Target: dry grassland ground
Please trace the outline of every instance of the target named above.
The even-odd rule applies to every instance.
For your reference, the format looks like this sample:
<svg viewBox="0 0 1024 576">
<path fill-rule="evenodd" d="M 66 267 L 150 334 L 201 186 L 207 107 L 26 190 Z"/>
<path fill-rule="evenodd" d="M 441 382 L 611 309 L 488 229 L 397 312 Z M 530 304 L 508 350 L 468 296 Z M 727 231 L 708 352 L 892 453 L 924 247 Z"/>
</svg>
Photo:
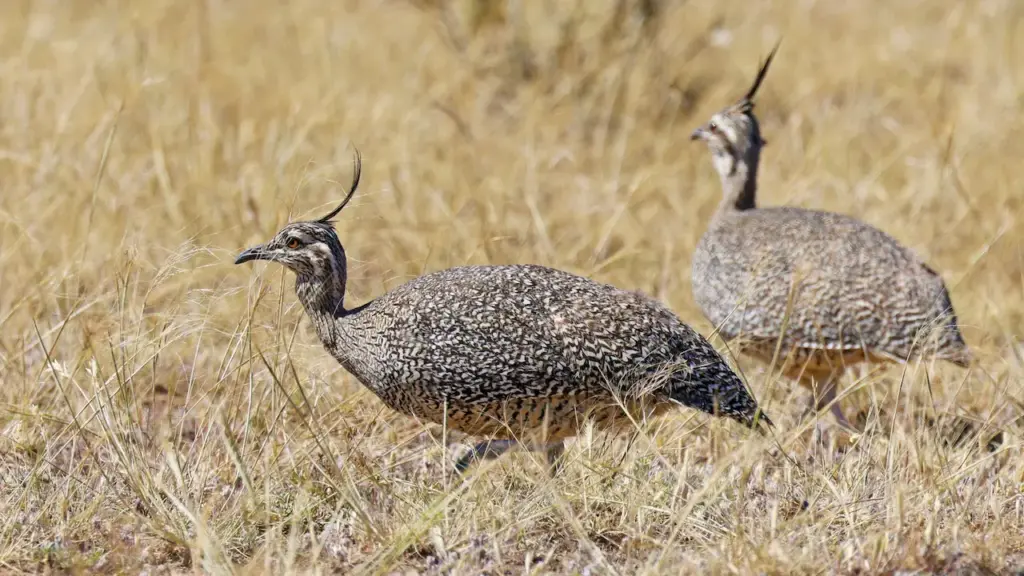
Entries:
<svg viewBox="0 0 1024 576">
<path fill-rule="evenodd" d="M 512 2 L 484 11 L 460 2 L 350 1 L 62 2 L 5 1 L 0 17 L 0 572 L 212 573 L 363 572 L 643 574 L 664 573 L 891 573 L 901 570 L 1011 573 L 1024 567 L 1023 421 L 1024 216 L 1024 5 L 1013 0 L 581 2 Z M 589 433 L 570 444 L 563 474 L 550 480 L 540 457 L 521 451 L 474 469 L 467 483 L 447 481 L 443 471 L 467 444 L 388 410 L 322 351 L 292 292 L 291 278 L 279 265 L 232 266 L 239 249 L 267 238 L 289 219 L 317 216 L 338 200 L 350 176 L 351 144 L 364 153 L 364 189 L 338 222 L 351 261 L 350 298 L 358 304 L 426 271 L 470 263 L 542 263 L 659 297 L 706 335 L 713 332 L 690 298 L 689 257 L 719 198 L 707 150 L 688 140 L 690 130 L 746 89 L 760 59 L 780 35 L 784 41 L 757 103 L 766 139 L 760 201 L 851 213 L 894 234 L 942 272 L 978 363 L 971 371 L 928 361 L 847 375 L 849 411 L 867 430 L 857 446 L 842 454 L 822 454 L 800 434 L 806 392 L 742 358 L 737 364 L 778 426 L 775 439 L 752 438 L 737 425 L 683 410 L 647 425 L 635 441 Z"/>
</svg>

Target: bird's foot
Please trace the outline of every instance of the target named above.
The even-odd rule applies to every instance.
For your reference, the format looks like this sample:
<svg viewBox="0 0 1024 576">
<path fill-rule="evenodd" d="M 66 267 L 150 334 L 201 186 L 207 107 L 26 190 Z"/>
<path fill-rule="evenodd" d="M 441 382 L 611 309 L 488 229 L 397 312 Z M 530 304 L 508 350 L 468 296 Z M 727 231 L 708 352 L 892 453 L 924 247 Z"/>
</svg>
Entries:
<svg viewBox="0 0 1024 576">
<path fill-rule="evenodd" d="M 564 462 L 564 444 L 562 441 L 553 443 L 547 445 L 545 449 L 549 473 L 551 477 L 555 477 L 562 469 Z"/>
<path fill-rule="evenodd" d="M 461 475 L 473 464 L 479 461 L 496 459 L 519 443 L 514 440 L 489 440 L 477 444 L 456 462 L 454 469 L 456 475 Z M 564 444 L 560 441 L 543 445 L 550 475 L 555 476 L 560 472 L 563 462 Z"/>
<path fill-rule="evenodd" d="M 506 452 L 518 443 L 513 440 L 488 440 L 477 444 L 457 461 L 454 467 L 456 475 L 461 475 L 474 463 L 479 461 L 495 459 Z"/>
</svg>

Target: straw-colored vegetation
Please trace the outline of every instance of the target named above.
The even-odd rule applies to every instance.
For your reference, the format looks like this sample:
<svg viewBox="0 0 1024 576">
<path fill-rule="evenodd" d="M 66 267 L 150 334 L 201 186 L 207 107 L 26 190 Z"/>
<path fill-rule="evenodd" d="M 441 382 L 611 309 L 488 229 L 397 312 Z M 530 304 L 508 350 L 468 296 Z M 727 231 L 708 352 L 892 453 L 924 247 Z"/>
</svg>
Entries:
<svg viewBox="0 0 1024 576">
<path fill-rule="evenodd" d="M 0 570 L 284 573 L 291 570 L 476 573 L 879 573 L 901 569 L 1006 571 L 1024 566 L 1024 391 L 1024 229 L 1024 138 L 1024 4 L 1010 0 L 965 2 L 908 0 L 503 2 L 483 8 L 456 1 L 7 2 L 0 15 Z M 942 271 L 978 364 L 970 370 L 921 361 L 846 377 L 849 414 L 867 428 L 856 447 L 836 456 L 811 449 L 801 428 L 806 393 L 742 358 L 737 364 L 777 425 L 776 438 L 753 438 L 736 424 L 681 410 L 646 426 L 634 442 L 595 432 L 570 443 L 562 475 L 550 480 L 542 457 L 520 451 L 473 469 L 466 483 L 447 479 L 443 471 L 465 448 L 464 440 L 390 412 L 320 349 L 280 265 L 232 266 L 234 254 L 295 218 L 317 216 L 338 199 L 350 176 L 351 144 L 364 154 L 364 189 L 338 222 L 351 262 L 350 297 L 357 304 L 421 273 L 459 264 L 533 262 L 559 267 L 660 298 L 706 335 L 712 334 L 689 295 L 689 256 L 719 198 L 707 150 L 687 139 L 692 128 L 746 89 L 760 59 L 780 35 L 784 41 L 757 103 L 768 145 L 761 165 L 762 201 L 851 213 L 892 233 Z"/>
</svg>

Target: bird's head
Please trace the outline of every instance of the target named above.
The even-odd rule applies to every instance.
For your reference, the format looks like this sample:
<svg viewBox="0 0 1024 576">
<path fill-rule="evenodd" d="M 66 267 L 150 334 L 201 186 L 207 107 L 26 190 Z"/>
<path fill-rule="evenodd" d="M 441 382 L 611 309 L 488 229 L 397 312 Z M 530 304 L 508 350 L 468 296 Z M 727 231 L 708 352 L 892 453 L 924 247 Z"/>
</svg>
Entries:
<svg viewBox="0 0 1024 576">
<path fill-rule="evenodd" d="M 341 244 L 331 224 L 318 221 L 288 223 L 270 241 L 245 250 L 235 259 L 235 264 L 256 260 L 268 260 L 282 264 L 294 272 L 301 278 L 323 276 L 334 268 L 335 253 Z"/>
<path fill-rule="evenodd" d="M 766 143 L 761 136 L 759 124 L 754 113 L 754 97 L 764 78 L 778 47 L 777 43 L 761 67 L 753 84 L 744 96 L 737 102 L 714 114 L 709 121 L 692 132 L 691 139 L 704 141 L 711 152 L 716 170 L 721 177 L 725 178 L 733 174 L 741 164 L 756 163 L 759 151 Z"/>
<path fill-rule="evenodd" d="M 239 264 L 255 260 L 267 260 L 280 263 L 296 273 L 299 282 L 314 280 L 326 281 L 336 274 L 342 274 L 340 280 L 344 283 L 345 265 L 345 255 L 331 220 L 346 206 L 356 191 L 359 183 L 361 171 L 361 160 L 357 150 L 354 162 L 354 175 L 348 194 L 336 208 L 326 215 L 316 220 L 295 222 L 287 224 L 268 242 L 247 249 L 238 255 L 234 264 Z"/>
</svg>

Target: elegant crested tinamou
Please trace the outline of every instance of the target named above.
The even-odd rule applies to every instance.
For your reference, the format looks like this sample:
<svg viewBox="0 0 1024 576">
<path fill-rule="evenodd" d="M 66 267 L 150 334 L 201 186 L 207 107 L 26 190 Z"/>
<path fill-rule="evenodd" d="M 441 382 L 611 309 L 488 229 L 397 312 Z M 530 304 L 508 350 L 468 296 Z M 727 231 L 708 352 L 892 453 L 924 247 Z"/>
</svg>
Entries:
<svg viewBox="0 0 1024 576">
<path fill-rule="evenodd" d="M 702 337 L 661 304 L 645 296 L 551 268 L 534 265 L 469 266 L 452 268 L 420 276 L 363 305 L 350 308 L 346 305 L 347 257 L 331 221 L 351 199 L 359 183 L 360 164 L 357 152 L 353 182 L 346 198 L 331 212 L 318 220 L 288 223 L 267 243 L 242 251 L 235 264 L 264 259 L 283 264 L 296 274 L 296 293 L 323 344 L 339 363 L 392 409 L 486 439 L 456 465 L 461 471 L 475 458 L 496 456 L 521 439 L 532 447 L 545 447 L 552 463 L 561 455 L 562 440 L 575 435 L 584 417 L 591 417 L 599 427 L 629 426 L 630 418 L 621 417 L 625 407 L 641 417 L 659 414 L 676 404 L 732 418 L 748 426 L 769 422 L 743 384 L 717 351 Z"/>
<path fill-rule="evenodd" d="M 829 405 L 840 426 L 852 428 L 835 400 L 837 380 L 847 366 L 864 361 L 905 361 L 916 354 L 930 353 L 964 367 L 971 360 L 946 288 L 939 274 L 891 236 L 850 216 L 793 207 L 757 207 L 757 170 L 764 141 L 754 111 L 754 97 L 776 52 L 773 48 L 745 97 L 715 114 L 690 137 L 706 142 L 722 186 L 722 201 L 697 246 L 692 260 L 692 285 L 696 302 L 724 338 L 741 342 L 741 351 L 770 362 L 780 342 L 780 358 L 784 371 L 815 391 L 818 411 Z"/>
</svg>

